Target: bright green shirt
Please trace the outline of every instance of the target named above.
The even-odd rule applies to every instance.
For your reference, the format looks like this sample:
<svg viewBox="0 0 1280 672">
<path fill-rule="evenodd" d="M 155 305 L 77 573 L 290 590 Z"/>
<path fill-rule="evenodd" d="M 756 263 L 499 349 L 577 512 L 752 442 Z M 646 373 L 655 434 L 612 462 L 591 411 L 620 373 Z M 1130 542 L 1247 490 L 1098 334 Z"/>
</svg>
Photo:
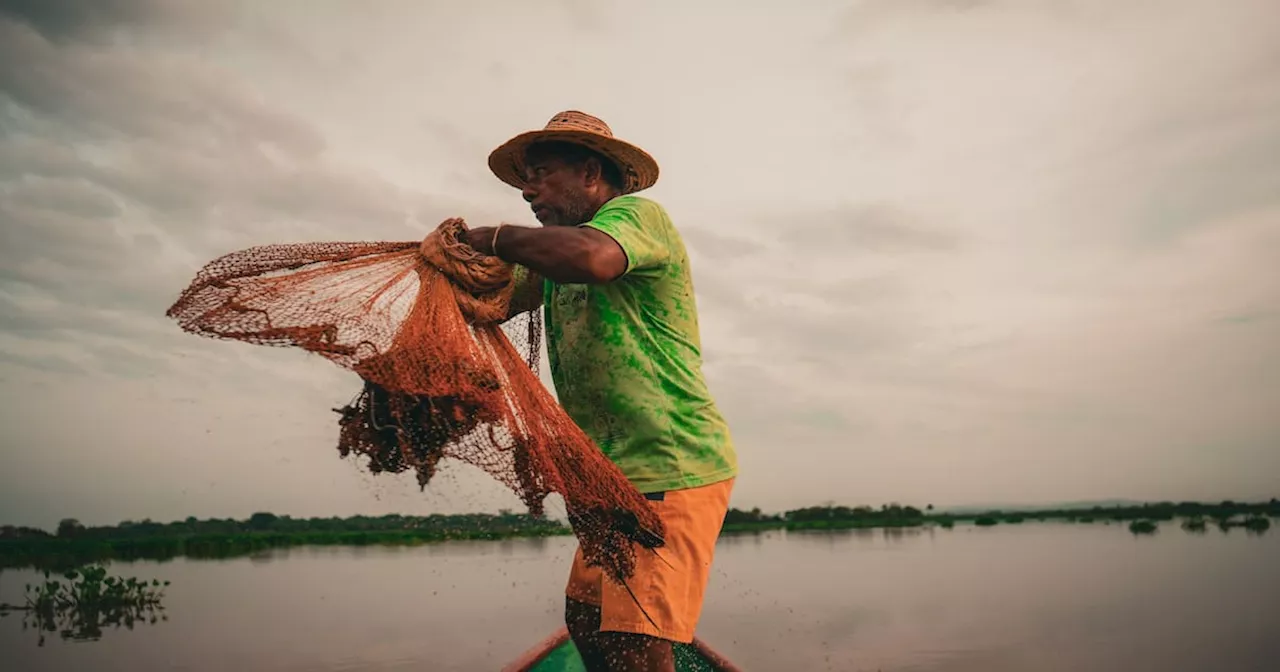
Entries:
<svg viewBox="0 0 1280 672">
<path fill-rule="evenodd" d="M 615 239 L 628 257 L 625 275 L 604 285 L 544 283 L 543 297 L 549 364 L 559 402 L 571 417 L 642 493 L 709 485 L 737 475 L 736 455 L 730 432 L 709 391 L 701 371 L 700 335 L 689 261 L 683 242 L 664 209 L 654 201 L 628 194 L 607 202 L 586 226 L 600 231 Z"/>
</svg>

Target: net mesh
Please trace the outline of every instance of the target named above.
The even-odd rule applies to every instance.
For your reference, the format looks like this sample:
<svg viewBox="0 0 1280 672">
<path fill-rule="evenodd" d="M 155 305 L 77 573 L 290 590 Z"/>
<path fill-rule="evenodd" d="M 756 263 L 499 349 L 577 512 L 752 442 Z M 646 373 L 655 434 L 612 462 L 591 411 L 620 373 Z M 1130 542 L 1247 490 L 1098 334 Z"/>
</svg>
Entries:
<svg viewBox="0 0 1280 672">
<path fill-rule="evenodd" d="M 319 355 L 357 374 L 364 382 L 353 402 L 339 411 L 338 450 L 341 456 L 362 455 L 372 473 L 415 471 L 420 486 L 426 488 L 443 457 L 458 459 L 479 467 L 513 490 L 534 515 L 541 515 L 547 494 L 559 493 L 586 561 L 619 582 L 633 575 L 635 549 L 661 547 L 664 527 L 649 503 L 567 415 L 537 377 L 542 325 L 537 310 L 507 319 L 514 286 L 512 265 L 479 253 L 460 239 L 467 226 L 461 219 L 446 220 L 422 242 L 281 244 L 250 248 L 218 258 L 203 267 L 167 313 L 186 331 L 204 336 L 272 346 L 296 347 Z"/>
</svg>

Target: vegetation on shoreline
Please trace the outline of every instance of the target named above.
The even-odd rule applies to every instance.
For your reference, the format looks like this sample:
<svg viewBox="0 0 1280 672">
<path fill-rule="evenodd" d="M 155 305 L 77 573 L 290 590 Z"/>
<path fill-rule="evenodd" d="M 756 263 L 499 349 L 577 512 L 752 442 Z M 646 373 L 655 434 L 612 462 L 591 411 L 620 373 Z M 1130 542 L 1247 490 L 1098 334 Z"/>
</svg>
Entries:
<svg viewBox="0 0 1280 672">
<path fill-rule="evenodd" d="M 979 527 L 988 527 L 1003 524 L 1019 524 L 1029 520 L 1038 522 L 1055 521 L 1085 524 L 1099 522 L 1144 523 L 1136 527 L 1145 530 L 1176 518 L 1198 522 L 1202 529 L 1206 520 L 1211 520 L 1223 531 L 1239 526 L 1254 532 L 1265 532 L 1270 526 L 1269 517 L 1280 518 L 1280 501 L 1274 498 L 1267 502 L 1243 503 L 1228 501 L 1218 503 L 1166 502 L 1126 506 L 1050 509 L 1029 511 L 997 510 L 959 514 L 934 511 L 931 505 L 922 510 L 911 506 L 885 505 L 877 509 L 869 507 L 811 507 L 779 514 L 762 514 L 759 509 L 747 511 L 732 508 L 726 517 L 724 530 L 730 532 L 776 529 L 799 530 L 827 529 L 913 527 L 931 525 L 950 528 L 959 523 L 970 523 Z"/>
<path fill-rule="evenodd" d="M 482 514 L 416 516 L 388 515 L 298 519 L 258 512 L 246 520 L 220 519 L 199 520 L 193 517 L 168 523 L 126 521 L 118 525 L 87 527 L 72 519 L 63 520 L 54 534 L 34 528 L 0 527 L 0 568 L 36 567 L 63 570 L 95 561 L 168 560 L 178 557 L 216 559 L 244 556 L 274 548 L 297 546 L 330 546 L 409 545 L 452 540 L 487 540 L 539 537 L 572 534 L 569 527 L 557 521 L 503 511 L 498 515 Z"/>
<path fill-rule="evenodd" d="M 415 516 L 388 515 L 298 519 L 260 512 L 245 520 L 189 518 L 169 523 L 127 521 L 115 526 L 87 527 L 74 520 L 63 520 L 54 533 L 27 527 L 0 526 L 0 569 L 28 567 L 66 569 L 109 560 L 167 560 L 178 557 L 225 558 L 247 555 L 273 548 L 314 545 L 410 545 L 451 540 L 486 540 L 571 535 L 571 528 L 559 521 L 504 511 L 498 515 L 482 514 Z M 964 522 L 981 527 L 1036 521 L 1127 523 L 1134 534 L 1151 534 L 1163 522 L 1181 519 L 1187 532 L 1202 533 L 1210 522 L 1226 533 L 1237 526 L 1257 535 L 1269 530 L 1272 518 L 1280 518 L 1280 499 L 1258 503 L 1223 502 L 1212 504 L 1190 502 L 1026 511 L 989 511 L 960 514 L 934 511 L 931 505 L 922 509 L 894 504 L 875 507 L 817 506 L 770 514 L 752 510 L 729 509 L 723 531 L 733 533 L 780 529 L 799 531 L 936 526 L 948 529 Z"/>
</svg>

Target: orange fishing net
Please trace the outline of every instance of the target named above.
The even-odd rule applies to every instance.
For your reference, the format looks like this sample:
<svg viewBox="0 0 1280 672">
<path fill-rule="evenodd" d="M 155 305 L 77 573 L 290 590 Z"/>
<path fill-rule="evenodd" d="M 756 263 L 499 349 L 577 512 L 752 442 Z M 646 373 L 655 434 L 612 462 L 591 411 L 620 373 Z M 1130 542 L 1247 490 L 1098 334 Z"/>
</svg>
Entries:
<svg viewBox="0 0 1280 672">
<path fill-rule="evenodd" d="M 467 227 L 461 219 L 449 219 L 420 243 L 326 243 L 271 245 L 228 254 L 207 264 L 167 313 L 189 333 L 266 345 L 300 347 L 357 373 L 365 387 L 351 404 L 340 411 L 338 453 L 366 456 L 373 472 L 416 470 L 420 486 L 427 486 L 442 456 L 462 460 L 481 468 L 514 491 L 536 516 L 547 494 L 560 493 L 587 562 L 621 581 L 633 574 L 635 542 L 646 549 L 662 546 L 663 525 L 647 501 L 566 414 L 537 377 L 542 322 L 536 311 L 508 320 L 508 307 L 514 290 L 513 267 L 496 257 L 484 256 L 459 239 Z M 521 331 L 522 322 L 521 354 L 509 334 Z"/>
</svg>

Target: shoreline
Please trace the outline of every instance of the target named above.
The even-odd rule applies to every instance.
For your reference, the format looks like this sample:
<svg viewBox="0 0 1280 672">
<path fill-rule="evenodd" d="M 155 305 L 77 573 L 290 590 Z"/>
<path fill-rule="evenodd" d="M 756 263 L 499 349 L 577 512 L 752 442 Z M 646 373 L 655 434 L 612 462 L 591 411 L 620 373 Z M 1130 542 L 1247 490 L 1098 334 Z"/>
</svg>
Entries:
<svg viewBox="0 0 1280 672">
<path fill-rule="evenodd" d="M 168 523 L 126 521 L 116 526 L 85 527 L 73 520 L 64 520 L 55 534 L 34 528 L 7 526 L 0 528 L 0 569 L 66 569 L 94 562 L 146 560 L 166 561 L 177 558 L 220 559 L 246 556 L 270 549 L 307 546 L 413 546 L 451 541 L 492 541 L 573 535 L 570 526 L 559 521 L 503 511 L 499 514 L 436 515 L 298 519 L 266 513 L 255 514 L 246 520 L 214 519 L 202 521 L 194 518 Z M 722 530 L 722 536 L 776 530 L 801 531 L 950 527 L 961 524 L 985 527 L 1033 522 L 1057 522 L 1069 524 L 1128 523 L 1133 534 L 1153 534 L 1161 523 L 1180 519 L 1186 532 L 1201 533 L 1211 524 L 1225 532 L 1238 526 L 1256 534 L 1266 533 L 1273 517 L 1280 523 L 1280 501 L 1241 503 L 1228 501 L 1215 504 L 1189 502 L 1043 510 L 942 513 L 907 506 L 857 507 L 812 507 L 775 514 L 729 509 Z"/>
</svg>

